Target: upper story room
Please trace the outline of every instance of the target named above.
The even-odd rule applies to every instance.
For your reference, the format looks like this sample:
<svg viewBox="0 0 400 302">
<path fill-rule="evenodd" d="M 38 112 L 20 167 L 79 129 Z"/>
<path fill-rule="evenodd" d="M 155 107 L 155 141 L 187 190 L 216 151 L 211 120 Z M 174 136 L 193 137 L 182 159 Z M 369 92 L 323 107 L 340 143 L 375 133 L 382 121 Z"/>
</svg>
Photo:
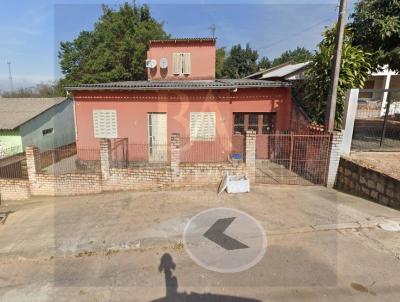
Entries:
<svg viewBox="0 0 400 302">
<path fill-rule="evenodd" d="M 156 80 L 215 80 L 216 46 L 216 38 L 182 38 L 180 39 L 158 40 L 150 40 L 146 63 L 148 77 L 149 81 Z"/>
</svg>

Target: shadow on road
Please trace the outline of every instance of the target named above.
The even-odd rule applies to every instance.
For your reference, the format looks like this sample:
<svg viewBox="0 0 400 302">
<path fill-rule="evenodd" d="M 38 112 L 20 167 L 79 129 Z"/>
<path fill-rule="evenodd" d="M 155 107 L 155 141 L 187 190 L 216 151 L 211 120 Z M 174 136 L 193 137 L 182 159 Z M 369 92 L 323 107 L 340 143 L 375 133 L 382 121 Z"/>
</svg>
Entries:
<svg viewBox="0 0 400 302">
<path fill-rule="evenodd" d="M 201 294 L 193 292 L 189 294 L 185 292 L 181 293 L 178 292 L 178 282 L 177 278 L 173 275 L 173 271 L 177 267 L 169 253 L 165 253 L 161 258 L 159 268 L 160 273 L 164 272 L 166 288 L 166 296 L 152 301 L 153 302 L 178 302 L 182 301 L 193 302 L 203 301 L 212 302 L 254 302 L 261 301 L 255 299 L 213 294 L 207 293 Z"/>
</svg>

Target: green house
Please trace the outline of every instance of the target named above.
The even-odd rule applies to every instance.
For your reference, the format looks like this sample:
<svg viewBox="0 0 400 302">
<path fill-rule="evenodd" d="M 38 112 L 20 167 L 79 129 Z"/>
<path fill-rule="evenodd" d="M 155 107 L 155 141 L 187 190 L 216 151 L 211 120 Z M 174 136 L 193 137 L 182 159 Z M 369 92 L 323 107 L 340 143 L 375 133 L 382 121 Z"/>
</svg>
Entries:
<svg viewBox="0 0 400 302">
<path fill-rule="evenodd" d="M 0 98 L 0 158 L 5 156 L 22 152 L 26 146 L 36 146 L 43 150 L 47 150 L 55 148 L 75 142 L 75 129 L 73 104 L 72 100 L 63 98 Z"/>
</svg>

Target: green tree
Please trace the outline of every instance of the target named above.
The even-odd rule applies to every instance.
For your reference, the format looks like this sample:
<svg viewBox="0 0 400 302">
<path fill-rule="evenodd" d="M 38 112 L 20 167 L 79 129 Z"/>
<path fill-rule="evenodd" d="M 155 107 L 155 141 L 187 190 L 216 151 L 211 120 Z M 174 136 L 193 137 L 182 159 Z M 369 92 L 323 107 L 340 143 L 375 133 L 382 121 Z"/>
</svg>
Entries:
<svg viewBox="0 0 400 302">
<path fill-rule="evenodd" d="M 284 52 L 278 57 L 273 60 L 272 65 L 272 66 L 276 66 L 287 62 L 300 63 L 308 61 L 312 59 L 313 55 L 314 54 L 307 49 L 303 47 L 297 47 L 296 49 L 292 50 L 288 50 Z"/>
<path fill-rule="evenodd" d="M 360 0 L 355 6 L 354 12 L 352 15 L 353 21 L 350 25 L 354 32 L 354 44 L 359 45 L 365 50 L 371 53 L 372 63 L 374 68 L 388 64 L 392 70 L 400 71 L 400 1 L 396 0 Z"/>
<path fill-rule="evenodd" d="M 222 69 L 222 73 L 223 77 L 232 78 L 242 78 L 248 75 L 257 71 L 257 66 L 258 52 L 252 49 L 248 43 L 245 48 L 242 48 L 240 44 L 239 44 L 232 47 Z"/>
<path fill-rule="evenodd" d="M 336 25 L 323 33 L 324 38 L 319 44 L 316 53 L 307 68 L 306 72 L 305 91 L 305 95 L 301 102 L 303 107 L 313 121 L 321 124 L 324 122 L 329 86 L 331 79 L 331 67 L 334 54 Z M 342 125 L 344 103 L 346 92 L 350 89 L 356 87 L 362 87 L 369 75 L 371 67 L 369 60 L 369 54 L 364 52 L 361 47 L 352 45 L 353 35 L 349 29 L 345 29 L 344 41 L 342 50 L 341 67 L 339 78 L 335 124 L 336 128 Z"/>
<path fill-rule="evenodd" d="M 225 47 L 221 47 L 216 49 L 216 78 L 222 78 L 223 76 L 223 68 L 226 56 L 226 51 Z"/>
<path fill-rule="evenodd" d="M 15 98 L 32 97 L 32 98 L 39 97 L 44 97 L 42 98 L 51 97 L 57 97 L 65 95 L 63 94 L 65 93 L 61 90 L 57 88 L 59 88 L 57 82 L 56 84 L 48 83 L 40 83 L 42 84 L 38 84 L 34 87 L 22 88 L 17 89 L 13 91 L 4 92 L 0 95 L 3 97 L 11 98 Z"/>
<path fill-rule="evenodd" d="M 147 44 L 150 39 L 163 39 L 169 36 L 164 32 L 162 23 L 157 22 L 151 15 L 147 5 L 137 6 L 139 5 L 124 3 L 116 11 L 104 5 L 102 5 L 103 13 L 95 24 L 93 31 L 82 31 L 77 38 L 72 41 L 62 42 L 60 46 L 60 50 L 58 54 L 61 70 L 65 77 L 61 82 L 61 85 L 72 84 L 132 80 L 141 80 L 146 79 L 145 64 Z"/>
<path fill-rule="evenodd" d="M 258 63 L 258 67 L 259 71 L 261 69 L 267 69 L 271 67 L 272 65 L 271 61 L 266 57 L 262 57 L 259 61 Z"/>
</svg>

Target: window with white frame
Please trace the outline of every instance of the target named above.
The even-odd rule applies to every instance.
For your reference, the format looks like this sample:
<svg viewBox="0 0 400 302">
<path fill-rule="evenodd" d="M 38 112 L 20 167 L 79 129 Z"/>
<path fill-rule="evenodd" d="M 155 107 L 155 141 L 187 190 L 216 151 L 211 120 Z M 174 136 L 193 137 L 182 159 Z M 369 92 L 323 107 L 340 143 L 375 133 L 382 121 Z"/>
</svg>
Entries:
<svg viewBox="0 0 400 302">
<path fill-rule="evenodd" d="M 93 110 L 93 119 L 94 137 L 99 138 L 118 138 L 117 129 L 117 117 L 116 110 Z"/>
<path fill-rule="evenodd" d="M 216 135 L 216 117 L 215 112 L 190 112 L 190 141 L 203 141 L 214 140 Z"/>
<path fill-rule="evenodd" d="M 181 74 L 187 75 L 191 73 L 191 53 L 173 53 L 173 73 L 177 75 L 183 75 Z"/>
</svg>

